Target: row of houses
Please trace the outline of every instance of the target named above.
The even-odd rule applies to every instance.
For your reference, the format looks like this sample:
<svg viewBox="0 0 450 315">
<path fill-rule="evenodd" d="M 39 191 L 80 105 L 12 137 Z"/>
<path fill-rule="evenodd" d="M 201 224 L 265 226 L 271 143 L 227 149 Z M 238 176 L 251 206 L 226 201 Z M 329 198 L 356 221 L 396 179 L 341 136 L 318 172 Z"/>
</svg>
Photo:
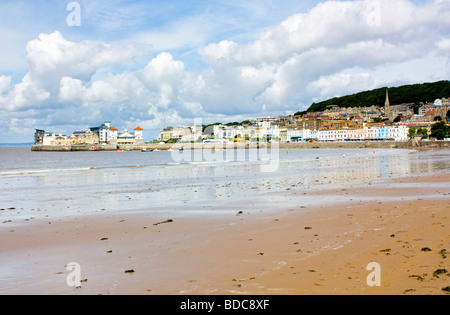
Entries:
<svg viewBox="0 0 450 315">
<path fill-rule="evenodd" d="M 220 124 L 211 126 L 202 132 L 197 129 L 194 133 L 192 127 L 185 127 L 173 128 L 169 130 L 163 130 L 160 134 L 159 140 L 162 141 L 166 140 L 173 136 L 173 140 L 184 142 L 216 142 L 220 143 L 233 142 L 249 142 L 268 141 L 285 143 L 294 142 L 298 142 L 314 140 L 319 141 L 344 141 L 383 140 L 404 141 L 408 140 L 408 134 L 409 126 L 405 125 L 395 125 L 389 126 L 382 124 L 368 124 L 356 125 L 357 128 L 351 128 L 347 127 L 339 128 L 321 128 L 321 129 L 272 126 L 261 123 L 259 126 L 247 125 L 237 125 L 229 126 Z M 180 134 L 181 130 L 185 133 Z M 174 134 L 169 132 L 175 132 Z"/>
<path fill-rule="evenodd" d="M 297 142 L 313 140 L 320 141 L 345 141 L 382 140 L 405 141 L 408 139 L 408 133 L 409 127 L 404 125 L 394 126 L 386 126 L 382 124 L 366 124 L 364 127 L 356 129 L 324 129 L 320 130 L 306 129 L 300 129 L 284 127 L 273 127 L 269 128 L 234 126 L 226 126 L 220 125 L 214 126 L 214 132 L 211 138 L 222 140 L 241 142 L 242 141 L 253 141 L 262 139 L 272 141 L 284 143 L 293 142 Z"/>
<path fill-rule="evenodd" d="M 138 145 L 143 143 L 143 129 L 138 126 L 133 131 L 129 131 L 125 128 L 123 132 L 119 132 L 117 128 L 111 126 L 111 122 L 105 122 L 105 123 L 97 127 L 88 128 L 87 130 L 80 130 L 74 131 L 70 136 L 48 132 L 40 129 L 36 129 L 35 136 L 35 145 L 61 145 L 65 146 L 77 144 L 87 144 L 91 145 L 100 144 L 125 145 Z"/>
</svg>

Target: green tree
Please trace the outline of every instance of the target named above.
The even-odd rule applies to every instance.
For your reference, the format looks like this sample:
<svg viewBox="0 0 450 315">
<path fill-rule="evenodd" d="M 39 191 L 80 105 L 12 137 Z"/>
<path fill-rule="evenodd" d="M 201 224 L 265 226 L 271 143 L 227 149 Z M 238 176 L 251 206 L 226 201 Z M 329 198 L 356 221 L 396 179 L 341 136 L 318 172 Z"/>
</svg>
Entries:
<svg viewBox="0 0 450 315">
<path fill-rule="evenodd" d="M 296 116 L 302 116 L 308 113 L 306 112 L 308 111 L 299 111 L 294 114 Z"/>
<path fill-rule="evenodd" d="M 442 121 L 439 121 L 431 126 L 431 137 L 436 138 L 439 140 L 443 140 L 443 139 L 448 137 L 449 129 L 449 128 L 446 122 Z"/>
<path fill-rule="evenodd" d="M 383 121 L 382 117 L 375 117 L 374 119 L 373 117 L 373 122 L 377 123 L 381 123 Z"/>
<path fill-rule="evenodd" d="M 428 129 L 426 128 L 420 128 L 418 129 L 416 134 L 421 136 L 423 139 L 427 139 L 428 137 Z"/>
<path fill-rule="evenodd" d="M 412 127 L 410 129 L 409 127 L 408 134 L 408 138 L 412 139 L 413 138 L 415 137 L 416 133 L 416 128 Z"/>
</svg>

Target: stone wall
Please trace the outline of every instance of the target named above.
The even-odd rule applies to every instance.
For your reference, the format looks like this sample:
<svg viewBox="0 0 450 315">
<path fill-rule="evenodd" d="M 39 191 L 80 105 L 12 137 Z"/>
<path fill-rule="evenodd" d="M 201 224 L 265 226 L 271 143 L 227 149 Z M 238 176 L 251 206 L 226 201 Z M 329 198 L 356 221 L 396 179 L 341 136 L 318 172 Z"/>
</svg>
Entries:
<svg viewBox="0 0 450 315">
<path fill-rule="evenodd" d="M 344 149 L 359 148 L 389 148 L 412 149 L 427 149 L 450 148 L 450 141 L 423 141 L 411 140 L 406 142 L 383 141 L 366 141 L 344 142 L 333 142 L 293 143 L 284 143 L 278 144 L 280 149 L 311 149 L 340 148 Z M 151 150 L 164 150 L 184 148 L 185 149 L 194 149 L 231 148 L 235 147 L 240 148 L 255 148 L 257 144 L 249 145 L 238 144 L 235 146 L 232 144 L 172 144 L 148 144 L 144 145 L 112 145 L 98 146 L 98 151 L 134 150 L 134 151 L 146 149 Z M 55 146 L 36 145 L 32 147 L 32 151 L 58 151 L 62 152 L 73 151 L 89 151 L 91 145 L 56 146 Z M 271 144 L 261 144 L 260 147 L 262 147 Z"/>
</svg>

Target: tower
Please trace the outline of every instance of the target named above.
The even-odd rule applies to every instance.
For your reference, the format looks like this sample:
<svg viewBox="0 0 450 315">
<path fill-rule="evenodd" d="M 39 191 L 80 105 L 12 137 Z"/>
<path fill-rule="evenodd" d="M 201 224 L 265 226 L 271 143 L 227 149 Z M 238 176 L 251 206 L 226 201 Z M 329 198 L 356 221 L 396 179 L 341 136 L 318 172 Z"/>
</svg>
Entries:
<svg viewBox="0 0 450 315">
<path fill-rule="evenodd" d="M 111 127 L 108 132 L 108 144 L 117 144 L 118 134 L 118 129 L 114 127 Z"/>
<path fill-rule="evenodd" d="M 388 90 L 387 88 L 386 90 L 386 94 L 385 107 L 389 107 L 390 105 Z"/>
<path fill-rule="evenodd" d="M 143 142 L 143 130 L 142 128 L 138 126 L 136 129 L 135 127 L 134 134 L 136 142 L 136 144 L 142 144 Z"/>
<path fill-rule="evenodd" d="M 390 120 L 391 114 L 391 110 L 389 98 L 388 89 L 386 89 L 386 93 L 385 106 L 385 114 Z"/>
</svg>

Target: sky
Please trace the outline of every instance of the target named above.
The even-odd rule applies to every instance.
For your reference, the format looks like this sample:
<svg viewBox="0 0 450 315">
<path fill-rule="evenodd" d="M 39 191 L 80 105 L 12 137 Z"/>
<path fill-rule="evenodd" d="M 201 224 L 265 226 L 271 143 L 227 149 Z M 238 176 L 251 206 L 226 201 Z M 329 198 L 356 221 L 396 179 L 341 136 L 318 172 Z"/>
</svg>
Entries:
<svg viewBox="0 0 450 315">
<path fill-rule="evenodd" d="M 288 115 L 307 108 L 314 102 L 380 87 L 450 80 L 450 0 L 360 0 L 356 1 L 242 0 L 82 0 L 76 1 L 54 0 L 1 0 L 0 6 L 0 143 L 32 142 L 35 128 L 70 135 L 73 131 L 98 126 L 107 120 L 120 130 L 142 126 L 146 142 L 156 138 L 160 129 L 169 126 L 182 126 L 201 121 L 205 124 L 220 122 L 224 123 L 268 116 Z"/>
</svg>

